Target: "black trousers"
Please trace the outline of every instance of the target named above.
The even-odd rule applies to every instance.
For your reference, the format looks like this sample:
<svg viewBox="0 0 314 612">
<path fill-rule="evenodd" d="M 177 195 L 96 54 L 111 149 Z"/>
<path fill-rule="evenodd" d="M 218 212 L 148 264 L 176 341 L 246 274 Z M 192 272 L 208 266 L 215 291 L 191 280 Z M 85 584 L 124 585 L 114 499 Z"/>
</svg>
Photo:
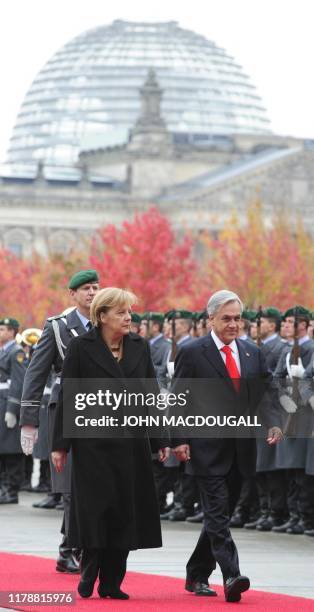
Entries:
<svg viewBox="0 0 314 612">
<path fill-rule="evenodd" d="M 20 487 L 23 478 L 24 460 L 24 455 L 19 453 L 15 454 L 0 454 L 0 460 L 2 467 L 2 472 L 3 484 L 7 489 L 9 493 L 17 493 Z"/>
<path fill-rule="evenodd" d="M 238 500 L 241 488 L 242 478 L 235 465 L 227 476 L 196 476 L 200 494 L 201 505 L 204 513 L 204 524 L 197 544 L 187 564 L 187 580 L 206 582 L 218 563 L 221 569 L 224 580 L 230 577 L 240 575 L 238 553 L 229 528 L 229 521 Z"/>
<path fill-rule="evenodd" d="M 94 583 L 99 575 L 99 582 L 104 585 L 111 591 L 118 590 L 124 578 L 126 571 L 126 564 L 129 551 L 127 550 L 109 549 L 82 549 L 81 566 L 81 580 Z"/>
</svg>

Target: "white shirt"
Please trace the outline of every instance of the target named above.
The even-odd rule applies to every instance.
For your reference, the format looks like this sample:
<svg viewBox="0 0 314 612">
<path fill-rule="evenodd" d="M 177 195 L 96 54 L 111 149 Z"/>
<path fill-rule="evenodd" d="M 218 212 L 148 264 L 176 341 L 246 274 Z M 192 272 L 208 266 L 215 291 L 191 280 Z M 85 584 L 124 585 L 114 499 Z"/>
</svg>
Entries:
<svg viewBox="0 0 314 612">
<path fill-rule="evenodd" d="M 228 345 L 232 351 L 232 355 L 235 361 L 240 375 L 241 375 L 241 367 L 239 354 L 238 347 L 235 340 L 234 340 Z M 212 329 L 211 332 L 211 336 L 214 341 L 221 356 L 221 357 L 226 365 L 226 357 L 225 353 L 221 350 L 224 346 L 226 346 L 215 333 Z"/>
</svg>

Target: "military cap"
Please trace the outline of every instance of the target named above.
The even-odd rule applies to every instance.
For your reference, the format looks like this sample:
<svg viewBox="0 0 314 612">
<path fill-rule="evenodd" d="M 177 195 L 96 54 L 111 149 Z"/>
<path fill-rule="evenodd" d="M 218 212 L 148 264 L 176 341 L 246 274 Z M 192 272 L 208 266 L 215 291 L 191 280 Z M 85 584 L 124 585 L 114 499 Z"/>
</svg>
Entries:
<svg viewBox="0 0 314 612">
<path fill-rule="evenodd" d="M 18 321 L 16 319 L 9 317 L 5 317 L 1 319 L 0 320 L 0 325 L 4 325 L 14 329 L 18 329 L 20 325 Z"/>
<path fill-rule="evenodd" d="M 132 312 L 131 317 L 132 322 L 136 324 L 140 324 L 142 320 L 142 319 L 141 315 L 135 312 Z"/>
<path fill-rule="evenodd" d="M 84 284 L 88 283 L 92 283 L 99 282 L 99 278 L 98 273 L 94 270 L 81 270 L 73 275 L 70 280 L 68 285 L 69 289 L 75 290 Z"/>
<path fill-rule="evenodd" d="M 310 319 L 311 315 L 310 311 L 305 308 L 302 306 L 296 306 L 292 308 L 290 308 L 285 312 L 283 316 L 284 318 L 288 317 L 292 317 L 296 316 L 300 318 Z"/>
<path fill-rule="evenodd" d="M 251 322 L 254 322 L 256 319 L 258 314 L 256 310 L 246 309 L 242 311 L 242 319 L 245 319 Z"/>
<path fill-rule="evenodd" d="M 191 311 L 183 310 L 172 310 L 167 313 L 167 318 L 168 320 L 179 319 L 192 319 L 192 313 Z"/>
<path fill-rule="evenodd" d="M 207 310 L 203 310 L 196 313 L 196 320 L 199 321 L 203 319 L 208 319 L 209 317 Z"/>
<path fill-rule="evenodd" d="M 273 307 L 269 307 L 262 310 L 261 316 L 265 318 L 277 319 L 280 320 L 281 318 L 281 313 L 277 308 Z"/>
<path fill-rule="evenodd" d="M 165 318 L 163 314 L 159 312 L 146 312 L 145 315 L 145 319 L 149 321 L 161 323 L 163 323 Z"/>
</svg>

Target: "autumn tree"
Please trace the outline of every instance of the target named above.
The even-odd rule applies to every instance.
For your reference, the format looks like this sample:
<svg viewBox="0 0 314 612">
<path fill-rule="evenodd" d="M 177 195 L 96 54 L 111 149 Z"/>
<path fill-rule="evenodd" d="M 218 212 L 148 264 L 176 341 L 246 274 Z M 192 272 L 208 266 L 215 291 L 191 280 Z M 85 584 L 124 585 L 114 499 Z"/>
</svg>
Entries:
<svg viewBox="0 0 314 612">
<path fill-rule="evenodd" d="M 273 217 L 271 229 L 266 225 L 261 205 L 257 202 L 248 209 L 246 224 L 240 225 L 237 215 L 233 214 L 217 239 L 207 239 L 207 255 L 202 275 L 203 285 L 210 284 L 213 291 L 222 288 L 228 288 L 239 294 L 247 306 L 256 308 L 260 305 L 274 305 L 283 310 L 294 304 L 299 303 L 313 308 L 313 282 L 314 278 L 313 271 L 314 242 L 306 233 L 300 222 L 296 223 L 293 232 L 288 220 L 282 215 Z"/>
<path fill-rule="evenodd" d="M 136 214 L 133 221 L 125 221 L 120 229 L 110 224 L 100 230 L 93 242 L 90 259 L 91 266 L 97 269 L 100 274 L 103 286 L 115 286 L 127 288 L 135 293 L 140 301 L 139 306 L 140 310 L 164 310 L 175 307 L 189 307 L 193 298 L 192 291 L 192 283 L 197 264 L 192 254 L 192 241 L 186 236 L 178 240 L 169 222 L 156 208 L 153 207 L 142 215 Z"/>
</svg>

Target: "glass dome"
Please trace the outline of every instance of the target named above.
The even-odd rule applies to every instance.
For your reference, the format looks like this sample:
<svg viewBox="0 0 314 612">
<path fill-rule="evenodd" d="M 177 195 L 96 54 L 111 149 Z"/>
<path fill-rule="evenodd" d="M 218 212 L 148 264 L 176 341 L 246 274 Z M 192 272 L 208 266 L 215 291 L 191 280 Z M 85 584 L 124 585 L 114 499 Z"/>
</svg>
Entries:
<svg viewBox="0 0 314 612">
<path fill-rule="evenodd" d="M 162 113 L 168 128 L 173 134 L 192 135 L 200 141 L 218 135 L 245 133 L 255 134 L 269 132 L 269 124 L 260 97 L 240 66 L 226 52 L 204 37 L 193 32 L 179 27 L 176 22 L 156 23 L 135 23 L 118 20 L 109 25 L 86 31 L 69 42 L 52 57 L 38 74 L 26 95 L 18 116 L 9 146 L 8 161 L 12 163 L 29 162 L 36 160 L 54 164 L 71 164 L 76 162 L 80 151 L 124 143 L 139 114 L 140 106 L 139 88 L 143 85 L 150 67 L 154 69 L 163 92 Z"/>
</svg>

